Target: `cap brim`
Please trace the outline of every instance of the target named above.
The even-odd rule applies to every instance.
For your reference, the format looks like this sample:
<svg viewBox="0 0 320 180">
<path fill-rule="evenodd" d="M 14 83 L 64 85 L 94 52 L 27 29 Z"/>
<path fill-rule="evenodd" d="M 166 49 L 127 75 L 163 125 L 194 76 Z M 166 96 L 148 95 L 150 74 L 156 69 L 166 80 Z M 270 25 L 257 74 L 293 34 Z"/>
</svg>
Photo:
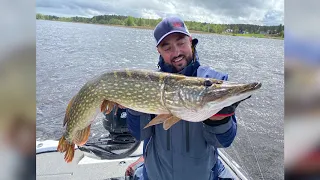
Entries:
<svg viewBox="0 0 320 180">
<path fill-rule="evenodd" d="M 156 47 L 159 45 L 164 38 L 173 33 L 180 33 L 184 34 L 188 36 L 190 36 L 190 34 L 180 30 L 174 30 L 172 31 L 171 31 L 163 35 L 158 41 L 156 45 Z"/>
</svg>

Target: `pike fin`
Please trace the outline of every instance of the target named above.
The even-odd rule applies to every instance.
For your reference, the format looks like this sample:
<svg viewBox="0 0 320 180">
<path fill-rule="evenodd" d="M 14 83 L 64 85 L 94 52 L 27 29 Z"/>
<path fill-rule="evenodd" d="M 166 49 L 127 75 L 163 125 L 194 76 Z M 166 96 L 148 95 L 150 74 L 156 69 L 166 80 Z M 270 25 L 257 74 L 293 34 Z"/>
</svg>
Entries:
<svg viewBox="0 0 320 180">
<path fill-rule="evenodd" d="M 101 112 L 105 112 L 105 114 L 109 114 L 112 110 L 114 106 L 114 105 L 118 105 L 116 103 L 111 101 L 105 100 L 104 100 L 101 105 Z"/>
<path fill-rule="evenodd" d="M 68 121 L 69 119 L 69 116 L 70 110 L 74 101 L 76 96 L 72 97 L 72 98 L 69 102 L 68 106 L 67 106 L 64 120 L 63 124 L 63 128 Z"/>
<path fill-rule="evenodd" d="M 166 130 L 167 130 L 173 125 L 180 121 L 181 119 L 177 117 L 173 116 L 170 117 L 170 118 L 166 120 L 163 124 L 163 128 Z"/>
<path fill-rule="evenodd" d="M 89 137 L 90 134 L 91 124 L 90 125 L 85 128 L 85 129 L 77 131 L 75 135 L 74 143 L 78 145 L 79 146 L 84 145 L 87 141 Z"/>
<path fill-rule="evenodd" d="M 62 136 L 59 141 L 57 149 L 58 152 L 62 152 L 61 153 L 66 151 L 68 143 L 67 145 L 67 143 L 64 136 Z"/>
<path fill-rule="evenodd" d="M 59 141 L 59 142 L 58 146 L 57 151 L 62 153 L 65 152 L 67 153 L 65 155 L 64 158 L 67 163 L 69 163 L 73 160 L 74 156 L 75 149 L 74 151 L 75 144 L 74 143 L 70 144 L 67 142 L 64 136 L 62 136 Z"/>
<path fill-rule="evenodd" d="M 144 128 L 144 129 L 151 126 L 163 123 L 164 122 L 173 115 L 169 114 L 161 114 L 159 115 L 158 115 L 149 122 Z"/>
<path fill-rule="evenodd" d="M 103 100 L 103 101 L 101 105 L 101 112 L 105 112 L 106 111 L 107 113 L 108 108 L 107 110 L 109 101 L 107 100 Z M 109 114 L 108 112 L 107 114 Z"/>
</svg>

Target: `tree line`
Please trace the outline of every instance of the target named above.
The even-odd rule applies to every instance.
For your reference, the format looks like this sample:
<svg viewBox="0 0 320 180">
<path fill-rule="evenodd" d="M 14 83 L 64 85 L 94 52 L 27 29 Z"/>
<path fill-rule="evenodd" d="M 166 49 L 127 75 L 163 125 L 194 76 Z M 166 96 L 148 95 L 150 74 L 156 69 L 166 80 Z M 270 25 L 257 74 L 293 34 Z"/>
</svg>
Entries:
<svg viewBox="0 0 320 180">
<path fill-rule="evenodd" d="M 189 30 L 205 32 L 223 34 L 221 33 L 244 34 L 266 34 L 280 37 L 284 37 L 284 25 L 281 24 L 277 26 L 264 26 L 249 24 L 217 24 L 207 23 L 192 21 L 184 21 Z M 93 16 L 92 18 L 82 17 L 74 16 L 76 17 L 60 17 L 52 15 L 46 15 L 38 13 L 36 15 L 36 19 L 47 20 L 59 21 L 70 22 L 76 22 L 96 24 L 101 24 L 116 25 L 136 27 L 154 28 L 162 19 L 152 19 L 138 18 L 130 16 L 114 15 L 105 15 Z"/>
</svg>

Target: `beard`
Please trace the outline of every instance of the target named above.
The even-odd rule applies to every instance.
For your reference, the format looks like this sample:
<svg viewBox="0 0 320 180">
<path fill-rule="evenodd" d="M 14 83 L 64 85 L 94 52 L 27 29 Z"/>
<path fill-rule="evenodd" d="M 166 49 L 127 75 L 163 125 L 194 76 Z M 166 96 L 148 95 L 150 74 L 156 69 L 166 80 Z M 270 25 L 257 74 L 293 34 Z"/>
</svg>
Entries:
<svg viewBox="0 0 320 180">
<path fill-rule="evenodd" d="M 171 61 L 173 68 L 174 66 L 175 71 L 178 72 L 182 70 L 187 66 L 189 65 L 193 58 L 191 57 L 193 56 L 186 57 L 188 56 L 182 55 L 180 55 L 178 56 L 174 58 L 173 57 Z"/>
</svg>

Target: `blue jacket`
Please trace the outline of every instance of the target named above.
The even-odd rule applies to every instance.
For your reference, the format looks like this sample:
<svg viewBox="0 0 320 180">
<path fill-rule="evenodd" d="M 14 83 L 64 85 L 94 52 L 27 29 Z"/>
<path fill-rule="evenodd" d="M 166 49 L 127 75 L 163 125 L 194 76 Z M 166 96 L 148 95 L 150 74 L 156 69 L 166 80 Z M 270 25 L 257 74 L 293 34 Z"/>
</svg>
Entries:
<svg viewBox="0 0 320 180">
<path fill-rule="evenodd" d="M 236 116 L 232 116 L 226 123 L 218 125 L 208 125 L 202 122 L 196 122 L 180 121 L 174 125 L 168 130 L 164 130 L 162 124 L 153 126 L 143 129 L 143 128 L 155 115 L 142 113 L 127 109 L 127 120 L 128 128 L 132 135 L 138 140 L 144 140 L 144 147 L 143 149 L 145 162 L 144 173 L 144 179 L 157 180 L 193 180 L 197 179 L 204 180 L 212 180 L 217 178 L 218 167 L 215 166 L 218 159 L 217 148 L 222 148 L 230 146 L 235 137 L 237 129 Z M 195 58 L 181 73 L 188 76 L 209 77 L 224 80 L 228 80 L 228 75 L 221 73 L 215 71 L 209 67 L 200 66 L 197 54 L 195 51 Z M 160 55 L 159 65 L 162 71 L 167 72 L 173 72 L 171 67 L 165 64 Z"/>
</svg>

